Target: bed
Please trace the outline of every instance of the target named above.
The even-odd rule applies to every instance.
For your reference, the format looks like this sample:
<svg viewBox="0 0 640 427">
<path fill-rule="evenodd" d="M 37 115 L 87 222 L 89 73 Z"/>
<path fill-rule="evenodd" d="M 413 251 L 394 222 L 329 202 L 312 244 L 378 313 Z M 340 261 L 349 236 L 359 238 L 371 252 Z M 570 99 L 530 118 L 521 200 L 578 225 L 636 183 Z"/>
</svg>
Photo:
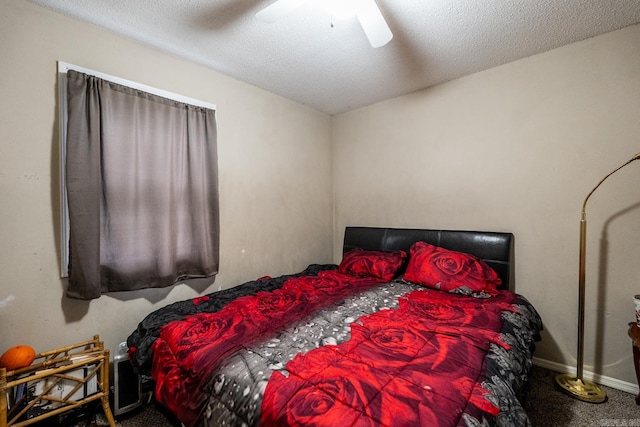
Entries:
<svg viewBox="0 0 640 427">
<path fill-rule="evenodd" d="M 531 425 L 522 405 L 533 354 L 543 324 L 534 307 L 522 296 L 514 293 L 514 236 L 510 233 L 472 231 L 347 227 L 344 236 L 343 257 L 339 265 L 310 265 L 302 272 L 276 277 L 264 277 L 225 290 L 169 305 L 146 316 L 127 340 L 134 369 L 153 378 L 156 399 L 186 426 L 508 426 Z"/>
</svg>

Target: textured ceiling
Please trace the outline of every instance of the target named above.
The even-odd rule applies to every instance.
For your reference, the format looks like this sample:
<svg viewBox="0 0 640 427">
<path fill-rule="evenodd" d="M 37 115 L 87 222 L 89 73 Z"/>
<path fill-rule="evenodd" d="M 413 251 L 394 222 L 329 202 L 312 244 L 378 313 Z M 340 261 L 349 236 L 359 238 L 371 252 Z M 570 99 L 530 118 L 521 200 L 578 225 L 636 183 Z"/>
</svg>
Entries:
<svg viewBox="0 0 640 427">
<path fill-rule="evenodd" d="M 393 40 L 379 49 L 370 46 L 356 18 L 334 21 L 322 5 L 325 0 L 312 0 L 277 22 L 268 24 L 257 21 L 254 13 L 274 2 L 267 0 L 28 0 L 77 19 L 92 23 L 146 44 L 201 64 L 238 79 L 330 114 L 335 114 L 401 95 L 640 22 L 640 0 L 376 0 L 394 35 Z"/>
</svg>

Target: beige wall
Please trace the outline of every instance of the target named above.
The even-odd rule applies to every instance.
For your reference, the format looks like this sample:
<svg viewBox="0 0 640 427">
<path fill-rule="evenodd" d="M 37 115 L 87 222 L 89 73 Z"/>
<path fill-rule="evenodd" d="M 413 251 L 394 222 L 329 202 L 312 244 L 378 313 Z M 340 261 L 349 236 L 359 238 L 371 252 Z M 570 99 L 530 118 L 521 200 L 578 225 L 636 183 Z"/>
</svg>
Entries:
<svg viewBox="0 0 640 427">
<path fill-rule="evenodd" d="M 539 310 L 545 325 L 544 338 L 537 350 L 536 357 L 576 367 L 579 223 L 582 201 L 602 176 L 640 151 L 640 26 L 634 26 L 427 89 L 334 117 L 334 254 L 338 254 L 345 225 L 358 225 L 510 231 L 516 235 L 516 291 L 525 295 Z M 640 291 L 640 161 L 613 175 L 589 200 L 588 218 L 585 368 L 613 378 L 636 384 L 626 323 L 634 320 L 632 296 Z"/>
<path fill-rule="evenodd" d="M 0 351 L 19 343 L 30 344 L 39 351 L 88 339 L 98 332 L 110 348 L 125 339 L 146 313 L 169 303 L 266 275 L 276 275 L 301 270 L 312 262 L 330 262 L 332 253 L 331 229 L 331 120 L 326 115 L 191 63 L 132 42 L 95 27 L 75 21 L 20 0 L 3 0 L 0 4 L 0 198 L 0 300 L 15 298 L 5 307 L 0 307 Z M 211 287 L 180 285 L 170 289 L 106 295 L 90 303 L 64 298 L 65 281 L 59 278 L 59 171 L 56 105 L 56 64 L 59 60 L 216 104 L 218 109 L 219 163 L 221 217 L 221 250 L 220 273 Z"/>
</svg>

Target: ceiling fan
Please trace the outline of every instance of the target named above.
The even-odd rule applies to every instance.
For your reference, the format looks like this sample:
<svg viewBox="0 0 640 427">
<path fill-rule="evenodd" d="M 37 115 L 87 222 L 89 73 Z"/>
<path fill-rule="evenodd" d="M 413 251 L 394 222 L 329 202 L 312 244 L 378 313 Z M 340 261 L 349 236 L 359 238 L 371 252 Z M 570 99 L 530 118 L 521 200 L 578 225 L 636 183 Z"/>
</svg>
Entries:
<svg viewBox="0 0 640 427">
<path fill-rule="evenodd" d="M 379 8 L 374 0 L 348 0 L 355 13 L 372 47 L 377 48 L 385 45 L 394 37 Z M 277 0 L 273 3 L 255 14 L 257 20 L 271 24 L 310 0 Z M 343 2 L 347 2 L 347 0 L 342 0 Z"/>
</svg>

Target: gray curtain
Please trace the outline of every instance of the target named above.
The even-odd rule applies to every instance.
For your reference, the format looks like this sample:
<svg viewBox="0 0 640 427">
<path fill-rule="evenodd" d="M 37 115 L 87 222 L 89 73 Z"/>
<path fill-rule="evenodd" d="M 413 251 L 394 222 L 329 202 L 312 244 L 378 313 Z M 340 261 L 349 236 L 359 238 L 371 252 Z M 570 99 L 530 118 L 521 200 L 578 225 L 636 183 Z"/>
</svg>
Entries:
<svg viewBox="0 0 640 427">
<path fill-rule="evenodd" d="M 217 168 L 217 136 L 215 111 L 174 101 L 71 70 L 67 73 L 68 91 L 68 111 L 66 177 L 70 226 L 70 251 L 68 297 L 83 299 L 99 298 L 102 293 L 172 285 L 185 279 L 207 277 L 217 273 L 219 258 L 219 218 Z"/>
</svg>

